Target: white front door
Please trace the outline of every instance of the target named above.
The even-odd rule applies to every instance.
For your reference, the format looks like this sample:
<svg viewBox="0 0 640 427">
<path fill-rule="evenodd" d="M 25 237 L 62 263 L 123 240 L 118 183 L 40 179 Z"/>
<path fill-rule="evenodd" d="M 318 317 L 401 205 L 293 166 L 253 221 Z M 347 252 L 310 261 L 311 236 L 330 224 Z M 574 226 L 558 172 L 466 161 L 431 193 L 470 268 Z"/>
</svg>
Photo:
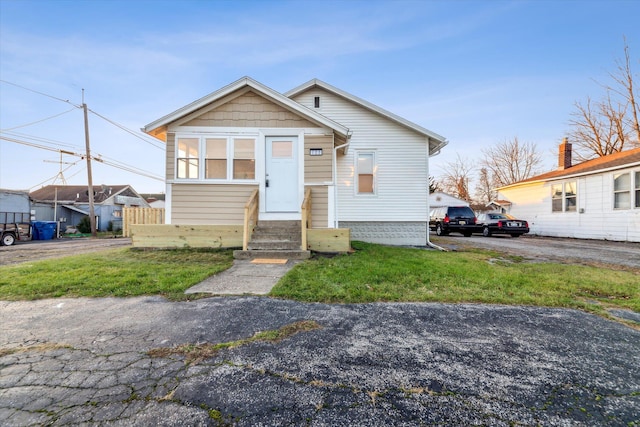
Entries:
<svg viewBox="0 0 640 427">
<path fill-rule="evenodd" d="M 265 153 L 266 164 L 265 165 L 265 208 L 266 212 L 299 212 L 298 187 L 298 151 L 297 147 L 298 139 L 297 137 L 286 136 L 288 137 L 265 137 L 266 146 Z"/>
</svg>

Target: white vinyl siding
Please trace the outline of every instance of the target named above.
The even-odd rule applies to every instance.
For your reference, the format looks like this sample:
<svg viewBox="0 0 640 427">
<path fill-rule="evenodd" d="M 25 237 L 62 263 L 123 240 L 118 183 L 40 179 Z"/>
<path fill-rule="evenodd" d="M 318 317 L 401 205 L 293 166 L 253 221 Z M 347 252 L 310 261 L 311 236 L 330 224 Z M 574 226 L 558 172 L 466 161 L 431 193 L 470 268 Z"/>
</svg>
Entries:
<svg viewBox="0 0 640 427">
<path fill-rule="evenodd" d="M 640 209 L 618 209 L 614 207 L 614 177 L 623 174 L 632 175 L 639 172 L 627 169 L 616 172 L 606 172 L 583 176 L 571 181 L 576 183 L 576 191 L 578 195 L 577 210 L 568 214 L 559 215 L 551 209 L 553 191 L 552 186 L 565 183 L 561 181 L 528 183 L 500 190 L 498 198 L 509 200 L 512 204 L 509 213 L 530 223 L 531 234 L 558 237 L 601 239 L 640 242 Z"/>
<path fill-rule="evenodd" d="M 381 116 L 342 98 L 318 88 L 314 88 L 297 96 L 294 100 L 310 108 L 314 107 L 314 97 L 319 96 L 321 100 L 318 112 L 347 127 L 352 133 L 348 150 L 346 155 L 338 154 L 337 167 L 338 221 L 426 221 L 427 217 L 428 180 L 427 145 L 426 137 L 420 135 Z M 362 197 L 355 192 L 356 186 L 355 168 L 357 152 L 376 152 L 376 180 L 375 197 Z"/>
</svg>

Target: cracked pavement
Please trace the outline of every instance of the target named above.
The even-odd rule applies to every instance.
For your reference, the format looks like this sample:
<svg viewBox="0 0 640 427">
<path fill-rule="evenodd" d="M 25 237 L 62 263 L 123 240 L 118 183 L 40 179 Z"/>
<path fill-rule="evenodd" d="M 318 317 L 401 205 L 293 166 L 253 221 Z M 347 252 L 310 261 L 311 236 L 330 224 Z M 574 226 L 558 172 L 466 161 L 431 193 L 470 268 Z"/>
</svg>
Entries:
<svg viewBox="0 0 640 427">
<path fill-rule="evenodd" d="M 28 302 L 0 301 L 0 421 L 3 426 L 49 425 L 261 425 L 360 426 L 375 425 L 590 425 L 619 426 L 640 425 L 640 331 L 615 322 L 574 310 L 465 304 L 389 303 L 344 305 L 308 304 L 262 297 L 209 298 L 188 302 L 169 302 L 157 296 L 120 299 L 53 299 Z M 226 343 L 251 337 L 256 332 L 276 329 L 300 320 L 315 320 L 322 328 L 297 334 L 279 342 L 256 342 L 223 350 L 198 364 L 186 364 L 183 356 L 151 357 L 147 351 L 184 344 Z"/>
</svg>

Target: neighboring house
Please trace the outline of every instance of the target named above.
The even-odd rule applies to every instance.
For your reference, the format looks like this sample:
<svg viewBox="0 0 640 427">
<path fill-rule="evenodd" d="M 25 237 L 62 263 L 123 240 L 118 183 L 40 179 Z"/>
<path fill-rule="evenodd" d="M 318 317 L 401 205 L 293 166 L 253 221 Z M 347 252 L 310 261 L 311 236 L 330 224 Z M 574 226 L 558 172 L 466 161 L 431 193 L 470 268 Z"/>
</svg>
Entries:
<svg viewBox="0 0 640 427">
<path fill-rule="evenodd" d="M 62 230 L 68 227 L 78 225 L 83 217 L 88 216 L 89 212 L 89 195 L 87 186 L 79 185 L 49 185 L 30 193 L 38 221 L 60 221 Z M 149 207 L 148 203 L 129 185 L 116 185 L 112 186 L 102 185 L 93 187 L 94 191 L 94 211 L 97 219 L 96 224 L 97 230 L 104 231 L 108 229 L 110 221 L 113 229 L 117 230 L 122 228 L 122 209 L 126 206 Z"/>
<path fill-rule="evenodd" d="M 245 77 L 147 125 L 143 130 L 166 143 L 166 220 L 168 224 L 186 225 L 191 224 L 243 224 L 244 206 L 255 189 L 259 193 L 259 220 L 300 220 L 305 190 L 311 189 L 312 223 L 310 228 L 351 228 L 351 239 L 394 244 L 424 245 L 427 239 L 429 158 L 447 144 L 445 138 L 363 100 L 316 79 L 310 81 L 284 94 L 277 92 L 250 78 Z"/>
<path fill-rule="evenodd" d="M 429 195 L 429 208 L 432 209 L 439 207 L 448 206 L 469 206 L 469 202 L 455 197 L 449 194 L 442 192 L 434 192 Z"/>
<path fill-rule="evenodd" d="M 512 203 L 507 200 L 492 200 L 492 201 L 488 203 L 485 207 L 487 211 L 491 212 L 492 211 L 503 213 L 508 213 Z"/>
<path fill-rule="evenodd" d="M 158 193 L 154 194 L 141 194 L 141 195 L 147 202 L 151 208 L 165 208 L 165 194 L 163 193 Z"/>
<path fill-rule="evenodd" d="M 31 202 L 28 191 L 0 189 L 0 224 L 4 223 L 21 222 L 30 222 Z"/>
<path fill-rule="evenodd" d="M 509 213 L 519 218 L 528 220 L 532 234 L 551 236 L 640 242 L 640 147 L 572 165 L 571 144 L 565 141 L 560 145 L 559 169 L 498 189 L 499 197 L 506 199 L 511 203 Z"/>
</svg>

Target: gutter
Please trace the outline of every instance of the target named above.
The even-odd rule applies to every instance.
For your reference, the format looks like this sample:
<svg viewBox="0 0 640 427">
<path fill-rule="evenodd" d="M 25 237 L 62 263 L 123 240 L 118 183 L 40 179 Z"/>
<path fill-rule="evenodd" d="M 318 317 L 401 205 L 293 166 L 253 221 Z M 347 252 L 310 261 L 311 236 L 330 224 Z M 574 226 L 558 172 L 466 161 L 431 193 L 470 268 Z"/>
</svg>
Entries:
<svg viewBox="0 0 640 427">
<path fill-rule="evenodd" d="M 426 227 L 426 237 L 427 235 L 426 244 L 427 246 L 441 251 L 448 252 L 449 250 L 435 244 L 430 241 L 430 235 L 429 218 L 428 216 Z M 440 154 L 441 150 L 447 143 L 447 141 L 445 141 L 438 147 L 436 152 L 432 155 L 429 154 L 429 146 L 427 140 L 427 172 L 429 172 L 429 158 L 436 155 Z M 429 195 L 429 191 L 427 188 L 427 215 L 429 216 L 430 212 Z M 429 176 L 429 173 L 426 174 Z"/>
<path fill-rule="evenodd" d="M 350 143 L 349 139 L 351 136 L 350 132 L 347 132 L 347 143 L 334 147 L 333 160 L 332 158 L 333 178 L 332 176 L 334 187 L 334 228 L 338 228 L 339 224 L 338 215 L 338 193 L 337 170 L 337 152 L 339 149 L 347 147 Z"/>
</svg>

